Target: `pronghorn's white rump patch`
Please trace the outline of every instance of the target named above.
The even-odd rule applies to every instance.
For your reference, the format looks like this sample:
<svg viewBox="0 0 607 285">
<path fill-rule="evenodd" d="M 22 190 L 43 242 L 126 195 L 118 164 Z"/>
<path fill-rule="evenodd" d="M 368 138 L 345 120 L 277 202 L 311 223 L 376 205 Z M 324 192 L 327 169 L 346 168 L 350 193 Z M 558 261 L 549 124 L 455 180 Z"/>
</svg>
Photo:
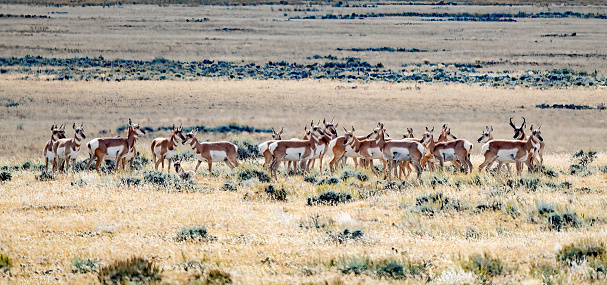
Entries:
<svg viewBox="0 0 607 285">
<path fill-rule="evenodd" d="M 263 143 L 258 146 L 259 152 L 263 154 L 268 148 L 270 143 L 269 141 Z"/>
<path fill-rule="evenodd" d="M 383 154 L 379 148 L 380 147 L 374 147 L 376 148 L 371 148 L 367 149 L 367 152 L 369 156 L 373 159 L 383 159 Z"/>
<path fill-rule="evenodd" d="M 224 161 L 227 157 L 227 155 L 225 151 L 209 151 L 209 155 L 211 156 L 211 162 L 217 162 Z M 196 157 L 199 161 L 203 161 L 208 162 L 208 159 L 202 156 L 202 154 L 198 153 L 196 153 Z"/>
<path fill-rule="evenodd" d="M 274 155 L 274 152 L 278 145 L 278 142 L 274 142 L 269 145 L 269 149 L 271 154 Z"/>
<path fill-rule="evenodd" d="M 99 139 L 96 138 L 87 143 L 87 147 L 88 147 L 90 151 L 89 151 L 91 155 L 94 154 L 95 150 L 99 147 Z"/>
<path fill-rule="evenodd" d="M 472 143 L 468 142 L 470 141 L 465 140 L 464 143 L 464 147 L 467 151 L 469 154 L 471 151 L 473 146 Z"/>
<path fill-rule="evenodd" d="M 406 161 L 411 160 L 411 156 L 408 148 L 394 147 L 390 149 L 389 148 L 390 153 L 392 156 L 392 160 L 402 161 Z"/>
<path fill-rule="evenodd" d="M 316 149 L 314 153 L 314 158 L 318 158 L 319 157 L 323 154 L 324 154 L 326 146 L 327 145 L 321 144 L 323 145 L 317 145 Z"/>
<path fill-rule="evenodd" d="M 426 149 L 424 145 L 420 143 L 418 143 L 417 146 L 418 151 L 423 155 L 426 153 Z"/>
</svg>

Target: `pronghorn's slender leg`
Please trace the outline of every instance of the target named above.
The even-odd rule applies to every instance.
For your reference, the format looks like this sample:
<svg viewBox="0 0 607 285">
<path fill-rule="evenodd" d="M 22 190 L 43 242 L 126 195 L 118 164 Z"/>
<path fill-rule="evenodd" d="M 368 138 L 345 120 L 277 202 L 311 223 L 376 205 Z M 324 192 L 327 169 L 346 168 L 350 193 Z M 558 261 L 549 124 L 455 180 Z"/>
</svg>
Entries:
<svg viewBox="0 0 607 285">
<path fill-rule="evenodd" d="M 164 170 L 164 162 L 165 158 L 164 155 L 161 155 L 161 172 L 165 171 Z"/>
<path fill-rule="evenodd" d="M 497 159 L 497 155 L 496 155 L 489 153 L 489 155 L 485 155 L 485 160 L 479 167 L 479 171 L 480 173 L 483 169 L 483 168 L 492 163 Z"/>
<path fill-rule="evenodd" d="M 155 153 L 152 151 L 153 159 L 153 161 L 155 165 L 155 171 L 157 171 L 158 165 L 158 164 Z"/>
<path fill-rule="evenodd" d="M 209 175 L 213 176 L 212 175 L 212 159 L 208 161 Z"/>
<path fill-rule="evenodd" d="M 195 168 L 194 172 L 197 172 L 197 170 L 199 167 L 202 161 L 198 160 L 197 164 Z"/>
</svg>

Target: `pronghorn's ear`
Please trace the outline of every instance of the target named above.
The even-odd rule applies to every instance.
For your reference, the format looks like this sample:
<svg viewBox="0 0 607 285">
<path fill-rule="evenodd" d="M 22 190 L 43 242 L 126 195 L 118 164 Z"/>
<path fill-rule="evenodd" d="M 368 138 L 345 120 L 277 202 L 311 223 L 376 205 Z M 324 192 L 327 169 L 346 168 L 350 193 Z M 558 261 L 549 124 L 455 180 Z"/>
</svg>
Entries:
<svg viewBox="0 0 607 285">
<path fill-rule="evenodd" d="M 345 132 L 348 132 L 347 128 L 346 130 L 345 128 L 346 127 L 343 128 Z"/>
<path fill-rule="evenodd" d="M 352 132 L 356 131 L 355 130 L 355 129 L 352 125 Z"/>
<path fill-rule="evenodd" d="M 327 119 L 323 118 L 323 123 L 326 127 L 326 120 Z"/>
<path fill-rule="evenodd" d="M 55 127 L 54 123 L 51 127 L 51 131 L 54 131 Z"/>
<path fill-rule="evenodd" d="M 175 131 L 175 125 L 173 123 L 172 130 Z"/>
<path fill-rule="evenodd" d="M 334 123 L 333 122 L 335 118 L 333 117 L 331 121 L 330 122 L 330 123 Z"/>
<path fill-rule="evenodd" d="M 486 130 L 489 130 L 489 126 L 486 126 Z"/>
<path fill-rule="evenodd" d="M 283 133 L 284 127 L 282 127 L 280 132 L 278 133 L 281 134 Z"/>
<path fill-rule="evenodd" d="M 304 130 L 307 131 L 307 126 L 306 127 L 305 125 Z"/>
<path fill-rule="evenodd" d="M 313 127 L 314 126 L 313 121 L 312 119 L 310 126 Z"/>
<path fill-rule="evenodd" d="M 73 128 L 75 131 L 75 123 L 73 123 Z"/>
<path fill-rule="evenodd" d="M 443 124 L 442 129 L 445 130 L 447 129 L 447 125 L 445 124 Z"/>
<path fill-rule="evenodd" d="M 66 124 L 63 124 L 61 128 L 63 130 L 65 130 Z"/>
<path fill-rule="evenodd" d="M 538 130 L 540 130 L 542 126 L 541 124 L 537 129 Z"/>
<path fill-rule="evenodd" d="M 182 129 L 182 124 L 180 124 L 179 131 L 183 130 Z"/>
<path fill-rule="evenodd" d="M 130 118 L 129 119 L 129 124 L 128 122 L 129 126 L 132 125 L 132 122 Z"/>
<path fill-rule="evenodd" d="M 337 128 L 338 124 L 337 122 L 334 126 L 334 128 Z"/>
<path fill-rule="evenodd" d="M 533 125 L 531 125 L 530 130 L 533 131 L 534 130 Z"/>
<path fill-rule="evenodd" d="M 492 125 L 490 131 L 492 132 L 493 131 L 493 127 Z"/>
<path fill-rule="evenodd" d="M 273 127 L 271 129 L 274 134 L 276 134 L 276 133 Z"/>
<path fill-rule="evenodd" d="M 428 127 L 426 127 L 426 132 L 429 132 L 430 131 Z"/>
<path fill-rule="evenodd" d="M 433 132 L 434 130 L 434 126 L 431 131 L 429 132 Z"/>
<path fill-rule="evenodd" d="M 83 123 L 82 121 L 80 129 L 81 128 L 85 128 L 83 127 Z"/>
</svg>

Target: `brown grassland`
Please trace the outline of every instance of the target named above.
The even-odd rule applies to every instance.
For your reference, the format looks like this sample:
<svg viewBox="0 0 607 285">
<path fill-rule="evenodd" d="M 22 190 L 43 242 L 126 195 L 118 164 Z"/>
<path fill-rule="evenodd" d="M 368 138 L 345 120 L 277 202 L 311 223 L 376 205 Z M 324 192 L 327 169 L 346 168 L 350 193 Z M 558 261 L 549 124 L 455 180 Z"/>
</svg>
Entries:
<svg viewBox="0 0 607 285">
<path fill-rule="evenodd" d="M 0 75 L 0 98 L 18 106 L 0 105 L 0 166 L 12 179 L 0 183 L 0 284 L 97 284 L 99 267 L 138 255 L 160 267 L 163 284 L 221 284 L 219 276 L 236 284 L 365 284 L 372 283 L 489 284 L 558 284 L 605 283 L 606 252 L 572 263 L 558 261 L 569 244 L 585 241 L 607 242 L 607 142 L 607 116 L 600 110 L 537 109 L 536 104 L 555 103 L 597 106 L 607 100 L 604 86 L 539 90 L 531 88 L 495 88 L 473 85 L 310 80 L 270 80 L 205 78 L 189 81 L 56 81 L 37 76 L 9 73 Z M 57 7 L 2 5 L 0 13 L 51 15 L 51 19 L 0 18 L 0 53 L 3 57 L 33 55 L 48 57 L 98 56 L 148 60 L 157 57 L 184 60 L 212 59 L 247 63 L 274 60 L 313 62 L 313 55 L 355 56 L 394 68 L 423 61 L 467 63 L 501 58 L 509 62 L 487 70 L 514 70 L 569 68 L 606 74 L 604 19 L 525 19 L 515 23 L 430 22 L 415 18 L 383 18 L 346 21 L 287 21 L 283 15 L 297 6 L 268 7 L 177 6 Z M 115 130 L 129 121 L 154 128 L 175 124 L 215 126 L 233 124 L 286 129 L 283 138 L 300 137 L 309 121 L 336 118 L 340 133 L 354 125 L 359 135 L 368 133 L 381 120 L 391 135 L 399 138 L 408 126 L 420 137 L 424 128 L 449 124 L 453 133 L 474 143 L 472 162 L 476 168 L 483 161 L 477 139 L 486 125 L 494 126 L 496 138 L 510 138 L 513 133 L 507 119 L 512 118 L 519 124 L 524 116 L 529 126 L 542 124 L 542 135 L 546 142 L 543 173 L 524 172 L 521 178 L 490 172 L 454 173 L 453 169 L 424 173 L 420 182 L 411 177 L 391 184 L 368 170 L 354 169 L 351 164 L 331 175 L 325 162 L 323 174 L 289 175 L 280 171 L 277 180 L 268 182 L 244 175 L 251 172 L 265 173 L 258 158 L 232 170 L 219 163 L 210 175 L 203 163 L 194 180 L 162 186 L 145 178 L 159 175 L 148 162 L 139 170 L 100 174 L 86 171 L 58 173 L 49 181 L 40 181 L 40 170 L 16 167 L 28 161 L 36 166 L 42 163 L 42 147 L 49 138 L 51 124 L 69 124 L 65 135 L 72 138 L 71 124 L 84 122 L 86 139 L 120 134 Z M 335 51 L 340 48 L 384 46 L 451 50 L 426 54 Z M 269 139 L 268 134 L 227 134 L 198 134 L 198 139 L 223 140 L 239 137 L 259 142 Z M 352 197 L 336 205 L 308 204 L 309 199 L 330 192 Z M 208 236 L 199 240 L 178 240 L 179 231 L 203 225 Z M 150 140 L 168 133 L 155 131 L 137 141 L 140 157 L 150 158 Z M 524 7 L 527 12 L 574 9 L 605 14 L 605 7 Z M 587 165 L 571 155 L 578 150 L 597 149 L 596 158 Z M 461 11 L 514 11 L 512 7 L 441 7 Z M 543 34 L 579 33 L 577 37 L 547 39 Z M 268 185 L 285 192 L 282 197 L 267 195 Z M 317 5 L 321 13 L 336 13 L 335 7 Z M 210 18 L 196 27 L 184 19 Z M 336 184 L 310 183 L 334 176 Z M 184 169 L 193 170 L 196 160 L 184 160 Z M 2 257 L 9 256 L 12 265 L 6 270 Z M 568 53 L 587 54 L 592 56 L 561 56 Z M 179 146 L 180 154 L 190 150 L 188 146 Z M 494 259 L 476 257 L 484 252 Z M 87 157 L 84 147 L 78 161 Z M 226 32 L 223 28 L 244 29 Z M 435 9 L 415 6 L 409 9 Z"/>
</svg>

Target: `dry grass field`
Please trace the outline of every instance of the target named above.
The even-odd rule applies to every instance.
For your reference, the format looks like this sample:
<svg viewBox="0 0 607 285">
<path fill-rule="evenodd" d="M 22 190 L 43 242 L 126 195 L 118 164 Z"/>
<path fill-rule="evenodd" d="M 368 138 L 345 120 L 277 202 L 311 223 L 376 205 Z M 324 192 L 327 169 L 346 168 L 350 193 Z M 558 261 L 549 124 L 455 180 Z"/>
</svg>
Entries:
<svg viewBox="0 0 607 285">
<path fill-rule="evenodd" d="M 607 155 L 607 118 L 602 110 L 538 109 L 536 104 L 570 104 L 596 106 L 606 102 L 605 86 L 557 88 L 494 88 L 472 84 L 367 82 L 352 80 L 270 80 L 211 78 L 188 80 L 137 81 L 57 80 L 34 69 L 20 73 L 7 72 L 0 75 L 0 284 L 107 284 L 113 267 L 130 257 L 140 257 L 143 268 L 148 261 L 154 266 L 140 271 L 142 283 L 165 284 L 422 284 L 605 284 L 607 268 Z M 295 20 L 288 17 L 315 14 L 383 13 L 400 11 L 473 13 L 564 12 L 607 14 L 605 7 L 459 6 L 379 6 L 365 9 L 311 5 L 165 7 L 137 5 L 102 7 L 56 7 L 1 5 L 0 13 L 48 15 L 52 18 L 0 18 L 0 56 L 97 57 L 150 60 L 156 58 L 196 61 L 207 59 L 241 63 L 274 61 L 315 62 L 314 56 L 359 57 L 370 63 L 383 62 L 387 69 L 428 62 L 473 63 L 498 59 L 502 64 L 482 67 L 482 72 L 520 72 L 566 68 L 605 76 L 607 32 L 600 26 L 607 20 L 571 18 L 549 19 L 524 18 L 514 22 L 433 22 L 414 17 L 372 18 L 361 20 Z M 326 159 L 322 175 L 316 169 L 302 176 L 279 171 L 278 178 L 269 180 L 258 159 L 249 160 L 233 170 L 219 163 L 210 175 L 203 164 L 192 182 L 154 172 L 149 147 L 152 139 L 169 134 L 160 130 L 139 138 L 137 169 L 99 174 L 87 171 L 57 173 L 49 178 L 41 174 L 42 150 L 53 124 L 69 124 L 65 135 L 72 138 L 71 124 L 84 122 L 86 142 L 95 137 L 125 135 L 117 131 L 129 120 L 151 129 L 173 125 L 214 127 L 232 125 L 285 129 L 283 138 L 300 137 L 311 120 L 333 119 L 339 122 L 338 133 L 354 125 L 359 135 L 367 134 L 381 120 L 393 137 L 400 137 L 409 126 L 419 138 L 424 128 L 449 125 L 453 134 L 474 143 L 472 162 L 476 169 L 482 160 L 477 139 L 486 125 L 493 125 L 495 138 L 510 138 L 514 134 L 507 121 L 512 117 L 518 125 L 525 116 L 528 126 L 542 124 L 542 135 L 546 142 L 543 171 L 518 177 L 493 171 L 462 174 L 450 167 L 443 171 L 425 171 L 419 181 L 412 178 L 391 182 L 369 170 L 356 169 L 350 164 L 328 175 Z M 199 133 L 199 140 L 229 140 L 237 138 L 255 142 L 271 139 L 267 133 Z M 417 53 L 340 51 L 336 48 L 384 47 L 438 49 L 442 52 Z M 197 160 L 187 157 L 189 146 L 179 146 L 186 170 L 193 170 Z M 541 37 L 547 34 L 572 34 L 576 37 Z M 88 158 L 83 149 L 78 161 Z M 208 18 L 200 22 L 185 20 Z"/>
</svg>

